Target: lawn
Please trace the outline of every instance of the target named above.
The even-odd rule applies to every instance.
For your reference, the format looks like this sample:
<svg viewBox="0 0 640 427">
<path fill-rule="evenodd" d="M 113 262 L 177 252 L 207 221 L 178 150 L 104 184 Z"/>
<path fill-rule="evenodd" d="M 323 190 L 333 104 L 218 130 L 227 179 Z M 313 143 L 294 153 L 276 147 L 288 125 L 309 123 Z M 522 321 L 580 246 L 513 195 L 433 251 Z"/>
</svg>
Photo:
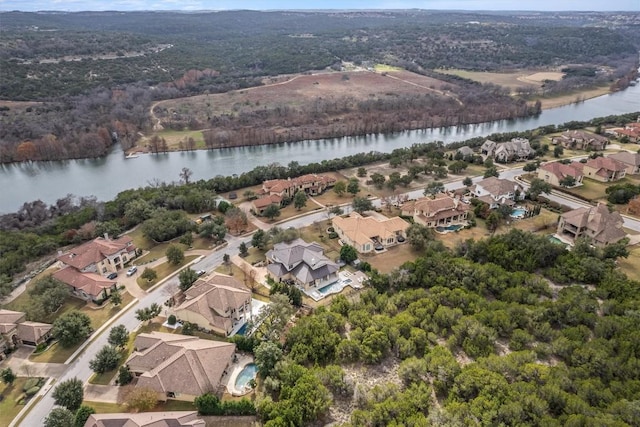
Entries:
<svg viewBox="0 0 640 427">
<path fill-rule="evenodd" d="M 293 202 L 280 210 L 280 215 L 274 221 L 283 221 L 299 215 L 318 210 L 322 208 L 312 201 L 307 199 L 306 205 L 299 210 L 294 207 Z M 265 223 L 270 221 L 266 218 L 264 218 Z"/>
<path fill-rule="evenodd" d="M 166 402 L 160 402 L 153 408 L 147 412 L 183 411 L 192 411 L 197 409 L 192 402 L 178 401 L 171 400 Z M 90 401 L 83 401 L 83 405 L 89 406 L 95 409 L 97 413 L 125 413 L 129 412 L 125 405 L 115 403 L 111 403 Z"/>
<path fill-rule="evenodd" d="M 565 189 L 562 191 L 572 194 L 594 201 L 606 199 L 606 188 L 613 184 L 608 183 L 604 183 L 585 178 L 583 181 L 583 185 L 581 186 Z M 617 184 L 621 184 L 625 182 L 624 178 L 623 180 L 614 182 Z"/>
<path fill-rule="evenodd" d="M 25 406 L 17 404 L 17 400 L 23 393 L 22 389 L 28 378 L 26 377 L 17 377 L 13 384 L 9 386 L 3 383 L 0 383 L 0 396 L 2 396 L 2 400 L 0 400 L 0 425 L 4 426 L 8 426 L 11 422 L 23 408 Z"/>
<path fill-rule="evenodd" d="M 626 258 L 618 258 L 617 263 L 621 271 L 625 273 L 629 278 L 633 280 L 640 281 L 640 245 L 636 245 L 629 248 L 629 256 Z"/>
<path fill-rule="evenodd" d="M 188 255 L 190 256 L 185 256 L 184 260 L 181 264 L 177 265 L 173 265 L 167 262 L 165 262 L 153 268 L 157 274 L 157 279 L 150 282 L 146 279 L 142 278 L 141 276 L 137 278 L 136 282 L 141 289 L 146 290 L 150 288 L 160 281 L 184 266 L 190 262 L 198 257 L 198 255 Z M 142 274 L 139 268 L 139 273 L 137 274 Z"/>
<path fill-rule="evenodd" d="M 84 341 L 70 347 L 66 348 L 62 346 L 57 342 L 53 344 L 43 352 L 36 355 L 31 355 L 29 358 L 30 361 L 40 363 L 64 363 L 80 346 Z"/>
<path fill-rule="evenodd" d="M 361 255 L 360 258 L 363 261 L 369 262 L 372 266 L 382 273 L 386 274 L 399 267 L 406 262 L 416 259 L 420 254 L 412 249 L 411 245 L 404 243 L 406 244 L 397 245 L 389 248 L 383 253 L 368 255 Z"/>
</svg>

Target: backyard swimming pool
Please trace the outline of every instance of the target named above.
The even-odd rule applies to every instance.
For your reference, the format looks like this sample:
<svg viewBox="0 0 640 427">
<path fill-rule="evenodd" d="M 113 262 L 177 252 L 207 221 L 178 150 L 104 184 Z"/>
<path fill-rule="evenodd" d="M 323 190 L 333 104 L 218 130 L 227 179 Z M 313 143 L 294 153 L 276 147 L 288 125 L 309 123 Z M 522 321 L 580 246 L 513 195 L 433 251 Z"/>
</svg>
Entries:
<svg viewBox="0 0 640 427">
<path fill-rule="evenodd" d="M 527 212 L 527 210 L 526 208 L 518 207 L 514 209 L 510 215 L 511 218 L 523 218 Z"/>
<path fill-rule="evenodd" d="M 320 293 L 325 296 L 334 293 L 338 293 L 342 291 L 346 285 L 350 284 L 353 281 L 350 279 L 341 279 L 323 287 L 316 290 Z"/>
<path fill-rule="evenodd" d="M 235 381 L 235 388 L 238 390 L 242 390 L 246 388 L 248 384 L 251 380 L 255 379 L 257 372 L 257 366 L 253 363 L 248 363 L 242 370 L 238 375 Z"/>
<path fill-rule="evenodd" d="M 439 226 L 436 227 L 435 230 L 440 233 L 445 233 L 453 231 L 454 232 L 459 230 L 463 228 L 464 226 L 460 224 L 452 224 L 454 225 L 449 225 L 445 227 Z"/>
</svg>

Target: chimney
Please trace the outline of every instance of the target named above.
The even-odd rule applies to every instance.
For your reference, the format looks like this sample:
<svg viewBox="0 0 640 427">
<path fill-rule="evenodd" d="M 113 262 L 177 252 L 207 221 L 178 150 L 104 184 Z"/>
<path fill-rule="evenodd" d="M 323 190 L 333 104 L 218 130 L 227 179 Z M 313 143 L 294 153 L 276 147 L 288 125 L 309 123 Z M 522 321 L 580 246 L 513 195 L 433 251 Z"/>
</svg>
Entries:
<svg viewBox="0 0 640 427">
<path fill-rule="evenodd" d="M 109 236 L 107 232 L 105 232 L 104 235 L 104 239 L 108 241 L 109 240 Z"/>
</svg>

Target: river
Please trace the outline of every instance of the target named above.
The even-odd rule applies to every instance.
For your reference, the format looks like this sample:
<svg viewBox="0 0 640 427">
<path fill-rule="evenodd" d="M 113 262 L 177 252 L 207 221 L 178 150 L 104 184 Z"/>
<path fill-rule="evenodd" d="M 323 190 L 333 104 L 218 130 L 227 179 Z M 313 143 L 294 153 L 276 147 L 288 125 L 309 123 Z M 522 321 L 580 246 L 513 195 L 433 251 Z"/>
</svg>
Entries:
<svg viewBox="0 0 640 427">
<path fill-rule="evenodd" d="M 304 164 L 370 151 L 390 152 L 397 148 L 409 146 L 413 144 L 440 140 L 449 143 L 498 132 L 520 131 L 552 124 L 560 124 L 574 120 L 582 121 L 598 117 L 640 111 L 640 84 L 619 92 L 595 98 L 579 103 L 542 111 L 539 116 L 522 119 L 497 121 L 478 124 L 409 131 L 392 134 L 359 136 L 272 145 L 190 152 L 178 152 L 156 155 L 142 155 L 134 159 L 125 159 L 121 150 L 116 148 L 104 158 L 48 162 L 38 162 L 14 164 L 0 166 L 0 213 L 15 212 L 25 202 L 39 199 L 49 204 L 68 194 L 79 196 L 95 196 L 100 200 L 110 200 L 118 193 L 126 189 L 144 186 L 156 180 L 168 182 L 177 181 L 182 168 L 187 167 L 193 171 L 192 179 L 208 179 L 218 175 L 232 175 L 248 171 L 259 165 L 264 165 L 276 162 L 286 166 L 291 160 Z"/>
</svg>

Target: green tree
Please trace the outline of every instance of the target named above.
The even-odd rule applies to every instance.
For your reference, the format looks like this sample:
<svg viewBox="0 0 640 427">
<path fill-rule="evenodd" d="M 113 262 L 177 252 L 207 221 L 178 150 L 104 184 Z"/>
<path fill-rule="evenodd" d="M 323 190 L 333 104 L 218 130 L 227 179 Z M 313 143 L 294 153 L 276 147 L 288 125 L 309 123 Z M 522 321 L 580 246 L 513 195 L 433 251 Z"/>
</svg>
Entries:
<svg viewBox="0 0 640 427">
<path fill-rule="evenodd" d="M 123 347 L 128 343 L 129 337 L 129 333 L 124 325 L 118 325 L 111 328 L 109 334 L 108 339 L 108 343 L 117 348 Z"/>
<path fill-rule="evenodd" d="M 9 366 L 1 371 L 0 372 L 0 377 L 2 380 L 2 382 L 9 386 L 12 385 L 16 378 L 17 377 L 13 371 Z"/>
<path fill-rule="evenodd" d="M 539 165 L 538 162 L 529 162 L 523 167 L 523 171 L 527 172 L 531 172 L 536 171 Z"/>
<path fill-rule="evenodd" d="M 548 194 L 551 192 L 552 188 L 550 184 L 538 178 L 533 178 L 530 183 L 530 188 L 527 190 L 527 194 L 531 200 L 537 200 L 541 193 Z"/>
<path fill-rule="evenodd" d="M 433 198 L 438 194 L 444 192 L 445 188 L 443 183 L 439 181 L 431 181 L 426 187 L 423 193 L 425 196 L 429 196 Z"/>
<path fill-rule="evenodd" d="M 156 280 L 158 276 L 156 271 L 154 269 L 147 267 L 145 267 L 145 268 L 142 274 L 141 273 L 141 278 L 145 279 L 146 281 L 150 283 Z"/>
<path fill-rule="evenodd" d="M 52 335 L 57 338 L 63 347 L 70 347 L 86 339 L 93 331 L 90 318 L 85 314 L 79 311 L 73 310 L 62 315 L 54 321 L 52 329 Z"/>
<path fill-rule="evenodd" d="M 491 231 L 495 231 L 499 226 L 502 220 L 502 218 L 500 214 L 494 210 L 487 216 L 486 220 L 486 224 L 487 228 Z"/>
<path fill-rule="evenodd" d="M 110 295 L 111 303 L 115 306 L 119 306 L 122 302 L 122 295 L 118 289 L 116 289 L 112 291 Z"/>
<path fill-rule="evenodd" d="M 176 245 L 170 245 L 166 250 L 165 254 L 169 263 L 173 265 L 177 265 L 181 264 L 184 260 L 184 253 L 182 249 Z"/>
<path fill-rule="evenodd" d="M 559 146 L 554 147 L 553 154 L 555 158 L 558 158 L 563 155 L 564 151 L 562 146 L 558 145 Z"/>
<path fill-rule="evenodd" d="M 302 208 L 306 206 L 307 200 L 307 194 L 302 190 L 300 190 L 295 193 L 293 201 L 294 202 L 294 206 L 297 210 L 301 210 Z"/>
<path fill-rule="evenodd" d="M 483 175 L 483 178 L 495 177 L 499 177 L 499 173 L 496 167 L 494 166 L 489 166 L 491 167 L 487 167 Z"/>
<path fill-rule="evenodd" d="M 362 167 L 359 167 L 357 170 L 357 176 L 360 177 L 365 177 L 367 175 L 367 171 L 366 168 Z"/>
<path fill-rule="evenodd" d="M 200 225 L 198 232 L 201 237 L 206 238 L 212 239 L 214 243 L 221 242 L 225 237 L 227 233 L 227 229 L 225 225 L 214 220 L 206 222 Z"/>
<path fill-rule="evenodd" d="M 266 246 L 267 245 L 269 236 L 268 235 L 264 230 L 260 229 L 259 229 L 252 235 L 251 245 L 256 248 L 263 250 Z"/>
<path fill-rule="evenodd" d="M 360 192 L 359 183 L 358 179 L 356 178 L 350 178 L 346 187 L 346 191 L 354 196 L 359 192 Z"/>
<path fill-rule="evenodd" d="M 110 345 L 105 345 L 99 350 L 94 359 L 90 360 L 89 366 L 95 373 L 100 374 L 115 369 L 118 365 L 120 361 L 120 355 L 114 347 Z"/>
<path fill-rule="evenodd" d="M 367 198 L 365 197 L 354 197 L 353 201 L 352 202 L 352 206 L 353 210 L 361 214 L 366 211 L 368 210 L 372 210 L 373 209 L 373 205 L 371 201 Z"/>
<path fill-rule="evenodd" d="M 255 362 L 262 377 L 265 378 L 271 375 L 276 365 L 283 357 L 283 352 L 279 345 L 274 342 L 268 341 L 262 341 L 254 350 L 254 354 Z"/>
<path fill-rule="evenodd" d="M 243 242 L 241 242 L 239 246 L 239 255 L 244 258 L 245 257 L 249 254 L 247 245 Z"/>
<path fill-rule="evenodd" d="M 66 408 L 53 408 L 49 414 L 44 420 L 44 427 L 69 427 L 74 425 L 74 413 Z"/>
<path fill-rule="evenodd" d="M 200 415 L 208 416 L 209 415 L 221 415 L 222 412 L 221 403 L 218 397 L 210 393 L 206 393 L 195 398 L 194 403 Z"/>
<path fill-rule="evenodd" d="M 376 172 L 377 173 L 373 173 L 370 177 L 372 182 L 376 188 L 381 189 L 383 188 L 386 179 L 384 175 L 381 174 Z"/>
<path fill-rule="evenodd" d="M 264 333 L 265 340 L 277 341 L 280 337 L 295 310 L 292 306 L 287 295 L 277 293 L 271 296 L 271 303 L 261 308 L 258 314 L 250 322 L 254 325 L 262 324 L 261 329 Z"/>
<path fill-rule="evenodd" d="M 89 406 L 81 405 L 79 409 L 76 412 L 74 418 L 74 427 L 84 427 L 89 416 L 96 413 L 95 409 Z"/>
<path fill-rule="evenodd" d="M 121 386 L 128 384 L 132 381 L 133 377 L 133 376 L 128 367 L 126 366 L 120 366 L 119 370 L 118 371 L 118 384 Z"/>
<path fill-rule="evenodd" d="M 192 286 L 198 278 L 198 273 L 190 268 L 187 268 L 182 270 L 179 274 L 179 289 L 184 292 Z"/>
<path fill-rule="evenodd" d="M 82 381 L 76 378 L 72 378 L 58 384 L 52 395 L 56 404 L 64 407 L 71 411 L 76 411 L 81 405 L 84 397 Z"/>
<path fill-rule="evenodd" d="M 136 310 L 136 319 L 143 322 L 150 321 L 156 317 L 160 314 L 162 310 L 161 306 L 156 303 L 152 303 L 149 307 L 144 307 L 146 308 Z"/>
<path fill-rule="evenodd" d="M 345 263 L 349 264 L 357 259 L 358 257 L 356 249 L 353 246 L 346 244 L 341 247 L 340 252 L 340 257 Z"/>
<path fill-rule="evenodd" d="M 346 191 L 346 183 L 343 181 L 337 181 L 334 185 L 333 190 L 340 198 Z"/>
<path fill-rule="evenodd" d="M 263 211 L 262 215 L 270 220 L 272 220 L 277 217 L 281 214 L 280 210 L 280 206 L 276 204 L 269 204 Z"/>
<path fill-rule="evenodd" d="M 193 234 L 191 231 L 187 231 L 180 239 L 180 243 L 183 244 L 189 248 L 191 248 L 193 244 L 194 238 L 193 239 Z"/>
<path fill-rule="evenodd" d="M 469 186 L 473 185 L 473 182 L 471 177 L 465 177 L 462 182 L 466 187 L 471 187 Z"/>
<path fill-rule="evenodd" d="M 560 180 L 559 184 L 563 187 L 571 187 L 575 186 L 576 182 L 576 180 L 573 176 L 569 175 L 566 176 Z"/>
<path fill-rule="evenodd" d="M 408 243 L 412 246 L 414 250 L 420 251 L 424 249 L 430 241 L 434 241 L 434 233 L 433 229 L 425 227 L 424 225 L 417 223 L 413 223 L 407 230 L 407 239 Z"/>
</svg>

